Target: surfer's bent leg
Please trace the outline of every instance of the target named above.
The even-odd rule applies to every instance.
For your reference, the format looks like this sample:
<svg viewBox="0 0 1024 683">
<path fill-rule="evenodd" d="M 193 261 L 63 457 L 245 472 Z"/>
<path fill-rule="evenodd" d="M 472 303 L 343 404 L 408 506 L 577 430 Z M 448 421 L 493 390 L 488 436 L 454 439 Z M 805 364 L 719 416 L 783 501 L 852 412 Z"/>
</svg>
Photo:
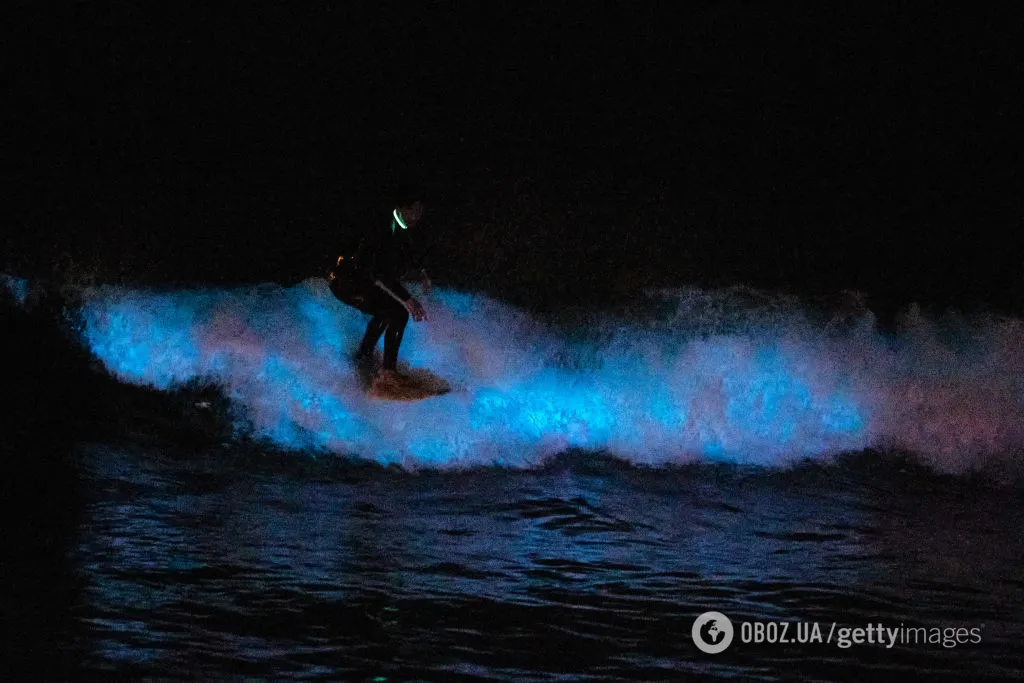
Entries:
<svg viewBox="0 0 1024 683">
<path fill-rule="evenodd" d="M 366 358 L 372 354 L 383 334 L 384 337 L 384 352 L 382 368 L 388 370 L 396 370 L 398 352 L 409 317 L 408 313 L 404 307 L 382 291 L 368 290 L 366 294 L 366 306 L 361 309 L 373 316 L 368 324 L 364 336 L 356 353 L 357 358 Z"/>
<path fill-rule="evenodd" d="M 389 306 L 387 312 L 385 337 L 384 342 L 384 351 L 382 367 L 386 370 L 395 370 L 397 366 L 397 357 L 409 316 L 408 312 L 396 302 L 392 302 Z"/>
<path fill-rule="evenodd" d="M 386 329 L 386 319 L 379 313 L 375 313 L 367 326 L 365 333 L 356 353 L 357 358 L 367 358 L 371 356 L 378 342 Z"/>
</svg>

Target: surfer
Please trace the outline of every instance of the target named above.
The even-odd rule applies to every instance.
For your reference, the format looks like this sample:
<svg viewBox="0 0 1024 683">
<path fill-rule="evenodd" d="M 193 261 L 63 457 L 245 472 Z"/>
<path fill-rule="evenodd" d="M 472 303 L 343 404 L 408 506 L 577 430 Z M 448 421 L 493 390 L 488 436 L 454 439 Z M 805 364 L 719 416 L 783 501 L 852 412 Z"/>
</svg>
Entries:
<svg viewBox="0 0 1024 683">
<path fill-rule="evenodd" d="M 403 187 L 388 221 L 372 228 L 364 235 L 354 253 L 339 256 L 329 277 L 331 290 L 338 299 L 371 316 L 362 340 L 354 355 L 357 366 L 366 371 L 371 364 L 377 344 L 384 336 L 384 349 L 381 370 L 373 382 L 400 387 L 410 380 L 397 371 L 397 359 L 405 328 L 410 317 L 417 322 L 425 319 L 426 313 L 423 307 L 401 283 L 403 275 L 415 270 L 426 294 L 430 292 L 431 282 L 413 245 L 410 234 L 422 218 L 424 207 L 417 194 Z"/>
</svg>

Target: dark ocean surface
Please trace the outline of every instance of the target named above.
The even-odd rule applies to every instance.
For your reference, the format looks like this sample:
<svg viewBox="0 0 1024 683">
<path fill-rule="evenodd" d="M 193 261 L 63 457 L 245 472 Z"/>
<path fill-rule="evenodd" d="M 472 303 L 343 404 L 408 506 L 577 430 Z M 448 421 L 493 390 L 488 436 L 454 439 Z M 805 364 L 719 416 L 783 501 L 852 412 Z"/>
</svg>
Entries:
<svg viewBox="0 0 1024 683">
<path fill-rule="evenodd" d="M 782 469 L 725 465 L 643 468 L 594 454 L 571 453 L 532 470 L 406 471 L 333 458 L 302 458 L 233 447 L 196 452 L 107 443 L 77 448 L 78 474 L 87 494 L 71 562 L 82 592 L 70 624 L 84 671 L 133 677 L 214 678 L 233 676 L 343 680 L 675 680 L 686 677 L 776 680 L 868 680 L 883 676 L 925 680 L 1016 680 L 1024 663 L 1022 500 L 1020 490 L 963 476 L 938 476 L 900 459 L 876 455 Z M 783 622 L 817 622 L 822 629 L 869 626 L 981 629 L 979 644 L 857 644 L 740 642 L 742 621 Z M 695 618 L 709 609 L 727 614 L 737 630 L 727 651 L 713 656 L 697 650 L 690 633 Z"/>
</svg>

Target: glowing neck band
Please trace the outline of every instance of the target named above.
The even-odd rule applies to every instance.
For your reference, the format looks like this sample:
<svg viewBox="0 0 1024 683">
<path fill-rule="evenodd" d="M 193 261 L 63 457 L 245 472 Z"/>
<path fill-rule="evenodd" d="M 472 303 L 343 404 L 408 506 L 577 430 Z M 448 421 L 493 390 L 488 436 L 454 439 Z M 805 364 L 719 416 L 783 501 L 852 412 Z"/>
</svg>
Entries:
<svg viewBox="0 0 1024 683">
<path fill-rule="evenodd" d="M 393 212 L 394 220 L 400 225 L 402 229 L 408 229 L 407 225 L 403 221 L 398 212 L 397 207 Z M 395 227 L 393 222 L 392 227 L 392 231 L 395 232 Z"/>
</svg>

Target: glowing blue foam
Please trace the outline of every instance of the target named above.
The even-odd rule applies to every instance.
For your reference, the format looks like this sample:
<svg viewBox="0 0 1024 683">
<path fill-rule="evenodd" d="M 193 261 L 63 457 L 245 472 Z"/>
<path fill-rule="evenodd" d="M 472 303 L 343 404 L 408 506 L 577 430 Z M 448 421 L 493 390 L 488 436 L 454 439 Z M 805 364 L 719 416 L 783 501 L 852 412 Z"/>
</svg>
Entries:
<svg viewBox="0 0 1024 683">
<path fill-rule="evenodd" d="M 408 328 L 401 358 L 445 376 L 458 389 L 450 395 L 413 403 L 374 401 L 362 392 L 347 359 L 363 333 L 367 317 L 335 300 L 323 280 L 313 279 L 291 289 L 272 286 L 230 291 L 210 290 L 159 293 L 113 288 L 89 289 L 84 305 L 84 340 L 113 373 L 125 380 L 165 388 L 200 376 L 217 380 L 258 435 L 287 448 L 326 450 L 412 466 L 493 463 L 524 466 L 568 447 L 604 450 L 634 461 L 654 464 L 698 458 L 773 463 L 877 445 L 896 445 L 932 454 L 938 464 L 955 467 L 957 449 L 990 453 L 1018 449 L 1024 440 L 1020 422 L 1023 333 L 1019 324 L 988 322 L 973 335 L 960 335 L 954 349 L 926 330 L 905 333 L 900 350 L 863 328 L 845 337 L 827 336 L 799 314 L 732 311 L 728 320 L 677 314 L 668 321 L 602 321 L 562 336 L 523 312 L 482 296 L 440 289 L 424 299 L 430 319 Z M 679 311 L 694 311 L 693 297 L 714 297 L 714 293 L 681 291 Z M 1000 405 L 998 415 L 982 408 Z"/>
</svg>

